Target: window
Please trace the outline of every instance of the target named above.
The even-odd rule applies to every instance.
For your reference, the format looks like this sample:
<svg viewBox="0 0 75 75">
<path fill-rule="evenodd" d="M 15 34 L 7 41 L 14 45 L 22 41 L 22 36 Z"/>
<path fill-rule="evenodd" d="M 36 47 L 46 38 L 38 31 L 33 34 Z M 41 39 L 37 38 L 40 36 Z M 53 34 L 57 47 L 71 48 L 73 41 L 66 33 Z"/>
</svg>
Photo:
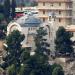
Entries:
<svg viewBox="0 0 75 75">
<path fill-rule="evenodd" d="M 51 3 L 51 6 L 53 6 L 53 3 Z"/>
<path fill-rule="evenodd" d="M 45 11 L 43 11 L 43 14 L 45 14 Z"/>
<path fill-rule="evenodd" d="M 43 6 L 45 6 L 45 2 L 43 2 Z"/>
<path fill-rule="evenodd" d="M 59 14 L 61 14 L 61 11 L 59 11 Z"/>
<path fill-rule="evenodd" d="M 59 6 L 61 6 L 61 3 L 59 3 Z"/>
<path fill-rule="evenodd" d="M 49 16 L 49 21 L 51 21 L 51 16 Z"/>
<path fill-rule="evenodd" d="M 43 18 L 43 22 L 45 22 L 45 18 Z"/>
<path fill-rule="evenodd" d="M 59 17 L 59 22 L 61 22 L 61 19 Z"/>
<path fill-rule="evenodd" d="M 27 29 L 30 31 L 30 28 Z"/>
</svg>

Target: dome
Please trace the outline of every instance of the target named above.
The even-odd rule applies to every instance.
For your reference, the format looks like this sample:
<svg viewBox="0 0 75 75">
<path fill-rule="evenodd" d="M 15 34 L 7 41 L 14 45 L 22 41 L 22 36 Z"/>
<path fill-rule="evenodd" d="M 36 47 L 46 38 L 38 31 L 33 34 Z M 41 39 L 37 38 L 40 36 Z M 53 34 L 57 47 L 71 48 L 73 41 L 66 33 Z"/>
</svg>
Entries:
<svg viewBox="0 0 75 75">
<path fill-rule="evenodd" d="M 24 15 L 24 18 L 23 16 L 21 20 L 21 17 L 18 21 L 17 19 L 17 23 L 18 23 L 23 27 L 37 27 L 41 24 L 41 20 L 37 17 L 29 15 L 28 17 L 27 15 L 26 19 Z"/>
<path fill-rule="evenodd" d="M 25 24 L 40 24 L 41 20 L 40 22 L 40 19 L 33 17 L 29 17 L 25 20 Z"/>
</svg>

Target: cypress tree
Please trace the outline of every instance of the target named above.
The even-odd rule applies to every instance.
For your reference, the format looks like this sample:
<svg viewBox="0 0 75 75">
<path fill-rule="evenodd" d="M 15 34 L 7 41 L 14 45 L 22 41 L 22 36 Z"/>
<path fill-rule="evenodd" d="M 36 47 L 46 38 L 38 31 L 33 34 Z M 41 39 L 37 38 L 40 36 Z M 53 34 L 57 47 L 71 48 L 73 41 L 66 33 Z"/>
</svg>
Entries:
<svg viewBox="0 0 75 75">
<path fill-rule="evenodd" d="M 15 0 L 12 0 L 11 5 L 11 16 L 13 20 L 15 16 L 15 14 L 16 2 Z"/>
<path fill-rule="evenodd" d="M 4 3 L 4 14 L 7 21 L 9 21 L 10 17 L 10 0 L 5 0 Z"/>
</svg>

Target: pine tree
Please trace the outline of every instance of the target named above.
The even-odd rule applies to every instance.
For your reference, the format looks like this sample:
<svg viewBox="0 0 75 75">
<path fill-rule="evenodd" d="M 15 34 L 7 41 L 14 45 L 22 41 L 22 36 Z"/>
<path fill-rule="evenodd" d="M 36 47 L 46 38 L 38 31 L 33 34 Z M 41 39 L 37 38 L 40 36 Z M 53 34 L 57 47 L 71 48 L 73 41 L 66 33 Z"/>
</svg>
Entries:
<svg viewBox="0 0 75 75">
<path fill-rule="evenodd" d="M 70 38 L 74 35 L 70 32 L 66 31 L 67 30 L 63 27 L 59 27 L 59 28 L 56 33 L 56 37 L 55 41 L 56 47 L 55 45 L 56 51 L 57 52 L 58 52 L 62 54 L 66 54 L 67 53 L 71 54 L 74 50 L 72 46 L 72 42 Z"/>
</svg>

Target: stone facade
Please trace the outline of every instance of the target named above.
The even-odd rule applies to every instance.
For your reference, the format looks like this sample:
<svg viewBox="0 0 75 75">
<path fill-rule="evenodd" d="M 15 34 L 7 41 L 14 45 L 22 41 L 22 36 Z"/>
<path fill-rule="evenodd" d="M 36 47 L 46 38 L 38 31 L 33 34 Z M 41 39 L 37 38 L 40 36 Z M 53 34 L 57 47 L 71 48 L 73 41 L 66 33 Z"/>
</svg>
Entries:
<svg viewBox="0 0 75 75">
<path fill-rule="evenodd" d="M 39 13 L 38 13 L 40 18 L 41 18 L 43 22 L 49 21 L 48 20 L 48 18 L 49 14 L 54 13 L 56 15 L 56 19 L 55 22 L 56 20 L 56 25 L 59 26 L 64 26 L 72 24 L 72 0 L 38 0 L 38 6 L 37 7 L 39 11 Z"/>
</svg>

